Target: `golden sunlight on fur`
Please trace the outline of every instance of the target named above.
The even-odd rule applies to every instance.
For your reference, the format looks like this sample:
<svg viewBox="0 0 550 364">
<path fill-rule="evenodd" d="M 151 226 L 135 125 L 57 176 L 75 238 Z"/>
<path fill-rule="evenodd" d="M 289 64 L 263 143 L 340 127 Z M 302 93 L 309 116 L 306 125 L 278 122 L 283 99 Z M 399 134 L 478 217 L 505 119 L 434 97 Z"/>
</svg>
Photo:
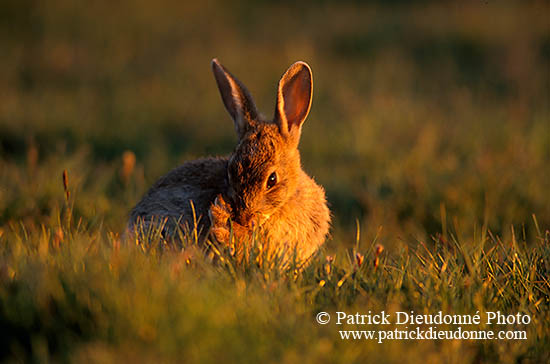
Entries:
<svg viewBox="0 0 550 364">
<path fill-rule="evenodd" d="M 324 189 L 302 170 L 298 147 L 302 126 L 310 110 L 313 86 L 311 69 L 305 62 L 296 62 L 286 72 L 279 82 L 274 120 L 262 120 L 251 96 L 245 86 L 214 59 L 212 63 L 213 72 L 224 104 L 233 120 L 239 140 L 232 154 L 226 157 L 217 158 L 211 157 L 187 162 L 160 178 L 150 189 L 132 211 L 128 225 L 129 231 L 144 231 L 151 225 L 165 224 L 162 232 L 168 236 L 174 236 L 178 228 L 187 233 L 195 229 L 200 243 L 209 239 L 231 248 L 242 258 L 253 242 L 253 236 L 266 242 L 268 247 L 289 259 L 296 258 L 298 262 L 306 262 L 325 241 L 330 226 L 330 212 L 327 206 Z"/>
</svg>

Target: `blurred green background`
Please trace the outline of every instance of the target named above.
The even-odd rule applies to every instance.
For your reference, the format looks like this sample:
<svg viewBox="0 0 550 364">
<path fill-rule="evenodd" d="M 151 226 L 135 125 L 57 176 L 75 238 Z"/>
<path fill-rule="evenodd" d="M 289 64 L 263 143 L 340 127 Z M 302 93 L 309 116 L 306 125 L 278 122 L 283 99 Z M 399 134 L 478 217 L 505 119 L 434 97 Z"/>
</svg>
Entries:
<svg viewBox="0 0 550 364">
<path fill-rule="evenodd" d="M 549 1 L 284 1 L 140 1 L 1 0 L 0 5 L 0 360 L 47 362 L 225 362 L 320 363 L 324 362 L 513 363 L 548 362 L 550 307 L 550 7 Z M 236 142 L 233 125 L 221 102 L 209 64 L 215 56 L 249 88 L 262 112 L 273 115 L 277 81 L 291 63 L 303 59 L 312 66 L 314 77 L 313 107 L 304 127 L 300 146 L 304 169 L 325 187 L 334 218 L 330 239 L 311 265 L 298 274 L 259 264 L 212 264 L 191 249 L 157 252 L 155 240 L 150 246 L 127 244 L 121 238 L 129 211 L 156 179 L 184 161 L 203 156 L 230 153 Z M 527 340 L 470 340 L 355 342 L 338 339 L 337 325 L 317 325 L 314 315 L 338 310 L 366 313 L 412 311 L 425 314 L 500 311 L 506 314 L 526 313 L 532 317 Z M 70 195 L 66 202 L 61 175 L 67 169 Z M 469 329 L 510 329 L 482 324 Z"/>
<path fill-rule="evenodd" d="M 3 0 L 0 9 L 0 227 L 22 222 L 30 229 L 55 219 L 56 208 L 63 205 L 62 171 L 67 168 L 77 216 L 85 224 L 122 232 L 129 211 L 156 178 L 184 161 L 201 156 L 230 153 L 236 141 L 231 120 L 223 107 L 209 66 L 215 56 L 247 85 L 265 115 L 273 114 L 277 80 L 293 61 L 306 60 L 314 72 L 314 96 L 312 110 L 305 125 L 301 145 L 304 169 L 325 187 L 334 217 L 331 246 L 355 242 L 356 220 L 369 240 L 379 233 L 379 240 L 389 247 L 405 241 L 429 240 L 433 234 L 451 232 L 468 234 L 484 226 L 506 238 L 512 226 L 527 235 L 533 235 L 532 213 L 542 227 L 550 227 L 550 4 L 542 1 L 390 1 L 386 2 L 336 1 L 95 1 L 89 2 L 63 1 Z"/>
</svg>

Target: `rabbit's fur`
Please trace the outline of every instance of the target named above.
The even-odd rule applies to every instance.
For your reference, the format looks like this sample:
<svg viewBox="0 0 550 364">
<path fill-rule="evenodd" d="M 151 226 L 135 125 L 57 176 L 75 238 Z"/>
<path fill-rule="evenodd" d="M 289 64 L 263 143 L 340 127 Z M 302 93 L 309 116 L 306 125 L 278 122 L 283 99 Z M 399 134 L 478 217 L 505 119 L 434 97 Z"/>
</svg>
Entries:
<svg viewBox="0 0 550 364">
<path fill-rule="evenodd" d="M 187 231 L 197 228 L 201 241 L 210 237 L 223 244 L 232 244 L 231 239 L 246 245 L 250 240 L 253 231 L 270 243 L 271 247 L 296 255 L 300 262 L 310 257 L 325 240 L 329 229 L 330 215 L 323 188 L 315 183 L 302 169 L 298 147 L 302 125 L 310 109 L 312 94 L 312 75 L 309 66 L 303 62 L 296 62 L 288 69 L 279 82 L 275 115 L 273 121 L 265 120 L 259 114 L 247 89 L 214 58 L 212 67 L 224 104 L 233 119 L 239 140 L 236 148 L 228 157 L 200 159 L 183 164 L 158 180 L 131 212 L 128 227 L 130 231 L 147 228 L 150 224 L 158 225 L 164 224 L 164 234 L 173 234 L 179 224 Z"/>
</svg>

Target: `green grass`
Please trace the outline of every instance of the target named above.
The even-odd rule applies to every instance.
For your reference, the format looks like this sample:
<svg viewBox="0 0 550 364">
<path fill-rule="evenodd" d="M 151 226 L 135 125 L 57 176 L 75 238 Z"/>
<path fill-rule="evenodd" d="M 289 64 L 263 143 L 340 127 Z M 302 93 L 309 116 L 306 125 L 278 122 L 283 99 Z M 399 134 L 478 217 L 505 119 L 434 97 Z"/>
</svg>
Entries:
<svg viewBox="0 0 550 364">
<path fill-rule="evenodd" d="M 71 1 L 7 0 L 0 7 L 0 361 L 143 362 L 447 362 L 549 362 L 550 251 L 550 27 L 547 2 L 475 1 L 465 3 L 322 1 L 286 2 L 252 1 L 192 3 L 173 0 L 97 2 L 83 6 Z M 181 251 L 157 239 L 137 244 L 122 237 L 129 210 L 157 178 L 187 159 L 230 152 L 236 143 L 232 124 L 221 102 L 208 64 L 215 56 L 247 85 L 265 115 L 273 113 L 276 82 L 289 64 L 302 58 L 312 66 L 314 78 L 313 107 L 304 127 L 300 148 L 304 169 L 325 187 L 334 219 L 330 238 L 314 261 L 303 271 L 273 269 L 265 260 L 241 265 L 228 256 L 214 265 L 191 244 Z M 533 318 L 524 341 L 343 341 L 333 323 L 323 326 L 314 321 L 318 311 L 364 313 L 370 311 L 466 314 L 490 312 L 527 313 Z M 67 202 L 61 176 L 66 169 L 70 194 Z M 385 247 L 374 266 L 376 244 Z"/>
<path fill-rule="evenodd" d="M 115 362 L 130 360 L 141 362 L 289 362 L 355 362 L 366 361 L 401 362 L 406 355 L 407 361 L 450 362 L 542 362 L 548 359 L 550 309 L 550 232 L 541 233 L 531 242 L 520 238 L 504 241 L 485 230 L 462 240 L 453 235 L 427 244 L 423 242 L 390 254 L 371 241 L 359 236 L 354 249 L 339 248 L 330 254 L 324 249 L 305 269 L 277 269 L 277 261 L 252 253 L 249 262 L 238 262 L 222 251 L 213 264 L 191 240 L 180 249 L 157 238 L 146 239 L 147 243 L 123 240 L 100 229 L 87 229 L 77 225 L 67 215 L 61 217 L 57 228 L 44 227 L 34 232 L 15 226 L 0 237 L 1 257 L 0 321 L 3 328 L 2 357 L 20 360 L 94 362 Z M 525 330 L 527 340 L 403 341 L 346 341 L 339 338 L 338 330 L 404 329 L 393 323 L 389 326 L 320 325 L 315 322 L 317 312 L 383 312 L 412 311 L 425 314 L 470 314 L 500 311 L 504 314 L 528 314 L 532 321 L 527 325 L 487 325 L 484 318 L 479 325 L 466 325 L 461 328 L 471 330 Z M 450 330 L 457 327 L 450 325 L 436 325 L 438 330 Z"/>
</svg>

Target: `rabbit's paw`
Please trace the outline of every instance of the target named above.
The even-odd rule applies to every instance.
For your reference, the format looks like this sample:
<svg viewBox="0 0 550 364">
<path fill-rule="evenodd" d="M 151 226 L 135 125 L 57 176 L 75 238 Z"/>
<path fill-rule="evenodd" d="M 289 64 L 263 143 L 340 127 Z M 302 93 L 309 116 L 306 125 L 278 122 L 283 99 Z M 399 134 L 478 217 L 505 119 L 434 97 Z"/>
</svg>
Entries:
<svg viewBox="0 0 550 364">
<path fill-rule="evenodd" d="M 218 195 L 210 208 L 209 215 L 211 223 L 211 233 L 216 240 L 221 243 L 230 244 L 230 224 L 229 219 L 231 215 L 231 206 L 225 201 L 221 195 Z"/>
</svg>

